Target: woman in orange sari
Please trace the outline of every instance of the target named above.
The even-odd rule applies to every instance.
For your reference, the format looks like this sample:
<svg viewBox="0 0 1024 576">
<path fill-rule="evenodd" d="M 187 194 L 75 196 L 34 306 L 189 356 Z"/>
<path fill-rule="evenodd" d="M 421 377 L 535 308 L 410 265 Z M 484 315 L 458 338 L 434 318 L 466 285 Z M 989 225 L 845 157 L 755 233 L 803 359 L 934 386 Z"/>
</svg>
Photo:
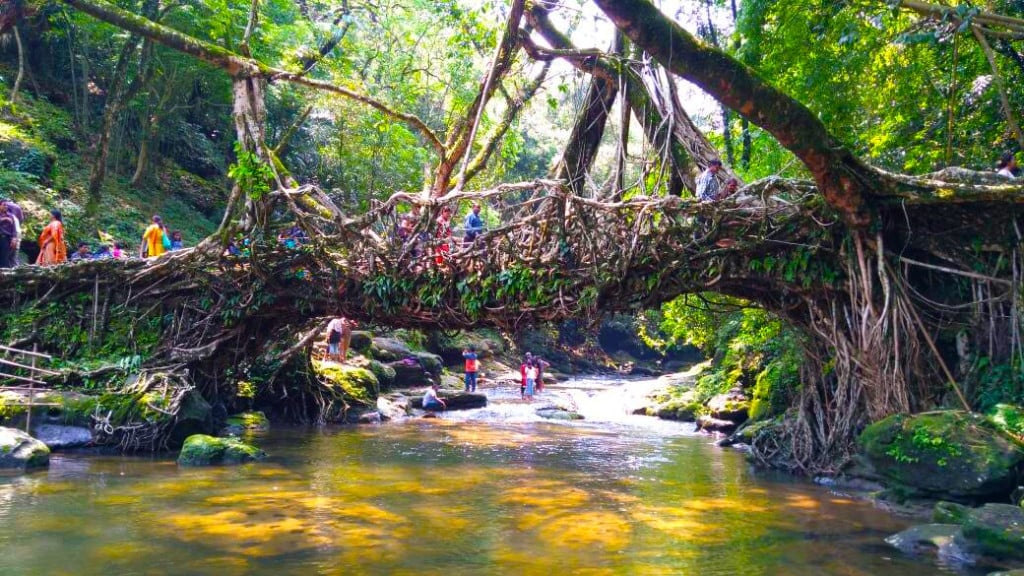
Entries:
<svg viewBox="0 0 1024 576">
<path fill-rule="evenodd" d="M 60 264 L 67 260 L 67 255 L 61 211 L 55 209 L 51 211 L 52 218 L 49 224 L 43 229 L 39 239 L 40 252 L 36 262 L 37 265 L 47 266 Z"/>
</svg>

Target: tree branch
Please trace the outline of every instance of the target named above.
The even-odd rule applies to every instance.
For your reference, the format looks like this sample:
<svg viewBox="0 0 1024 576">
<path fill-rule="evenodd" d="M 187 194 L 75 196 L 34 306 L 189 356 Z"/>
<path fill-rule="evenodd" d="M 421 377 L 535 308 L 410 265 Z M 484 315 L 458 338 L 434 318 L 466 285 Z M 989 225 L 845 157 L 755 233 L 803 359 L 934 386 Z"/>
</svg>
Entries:
<svg viewBox="0 0 1024 576">
<path fill-rule="evenodd" d="M 872 219 L 864 198 L 874 188 L 873 175 L 864 164 L 835 139 L 815 114 L 802 104 L 764 81 L 752 70 L 723 52 L 703 44 L 662 13 L 649 0 L 595 0 L 595 2 L 630 39 L 675 74 L 693 83 L 718 100 L 770 133 L 786 148 L 795 154 L 808 168 L 828 202 L 843 214 L 850 223 L 859 226 L 868 224 Z"/>
<path fill-rule="evenodd" d="M 443 159 L 445 149 L 437 135 L 417 116 L 396 111 L 380 101 L 352 90 L 326 82 L 308 79 L 299 74 L 271 67 L 255 59 L 246 57 L 179 32 L 117 7 L 103 0 L 64 0 L 65 3 L 100 20 L 104 21 L 130 32 L 135 33 L 171 48 L 193 56 L 225 71 L 234 78 L 243 77 L 263 77 L 272 80 L 283 80 L 344 96 L 370 106 L 390 117 L 407 123 L 422 135 Z"/>
</svg>

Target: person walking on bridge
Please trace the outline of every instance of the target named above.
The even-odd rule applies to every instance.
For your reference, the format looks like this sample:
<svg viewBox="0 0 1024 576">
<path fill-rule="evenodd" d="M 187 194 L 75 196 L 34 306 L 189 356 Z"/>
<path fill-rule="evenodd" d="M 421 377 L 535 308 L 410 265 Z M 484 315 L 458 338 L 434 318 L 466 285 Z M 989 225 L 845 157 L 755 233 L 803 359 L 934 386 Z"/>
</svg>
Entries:
<svg viewBox="0 0 1024 576">
<path fill-rule="evenodd" d="M 171 244 L 161 218 L 158 214 L 152 217 L 152 222 L 144 231 L 142 244 L 140 246 L 140 257 L 146 257 L 153 258 L 161 256 L 170 248 Z"/>
<path fill-rule="evenodd" d="M 453 233 L 451 224 L 452 210 L 450 206 L 445 206 L 441 209 L 441 213 L 436 222 L 435 238 L 438 244 L 435 253 L 435 261 L 438 266 L 444 266 L 449 258 Z"/>
<path fill-rule="evenodd" d="M 36 265 L 47 266 L 61 264 L 67 260 L 67 249 L 65 241 L 65 234 L 61 212 L 55 208 L 51 213 L 51 221 L 44 228 L 39 238 L 39 245 L 40 251 L 36 261 Z"/>
</svg>

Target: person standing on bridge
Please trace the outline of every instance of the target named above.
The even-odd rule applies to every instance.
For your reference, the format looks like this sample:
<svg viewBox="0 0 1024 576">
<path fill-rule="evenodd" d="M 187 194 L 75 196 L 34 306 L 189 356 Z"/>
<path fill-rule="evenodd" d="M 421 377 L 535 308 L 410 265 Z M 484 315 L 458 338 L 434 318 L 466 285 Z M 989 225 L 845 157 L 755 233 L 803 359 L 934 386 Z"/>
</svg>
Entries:
<svg viewBox="0 0 1024 576">
<path fill-rule="evenodd" d="M 451 224 L 452 210 L 449 206 L 445 206 L 441 209 L 441 213 L 436 222 L 436 226 L 435 237 L 438 244 L 435 253 L 435 261 L 438 266 L 444 266 L 449 258 L 453 233 Z"/>
<path fill-rule="evenodd" d="M 10 268 L 14 267 L 15 257 L 15 252 L 17 245 L 17 239 L 20 233 L 18 222 L 15 216 L 11 214 L 6 203 L 0 202 L 0 268 Z"/>
<path fill-rule="evenodd" d="M 55 208 L 51 213 L 51 221 L 44 228 L 39 238 L 39 245 L 40 251 L 36 261 L 36 265 L 47 266 L 61 264 L 67 260 L 67 249 L 65 241 L 65 234 L 61 212 Z"/>
<path fill-rule="evenodd" d="M 472 210 L 467 216 L 465 222 L 465 227 L 464 242 L 468 244 L 474 242 L 477 237 L 483 232 L 484 227 L 484 223 L 480 215 L 481 210 L 481 206 L 478 202 L 473 204 Z"/>
<path fill-rule="evenodd" d="M 718 158 L 710 161 L 706 170 L 699 175 L 696 181 L 696 193 L 697 199 L 701 202 L 709 202 L 717 200 L 719 196 L 720 184 L 717 178 L 717 173 L 722 169 L 722 163 Z"/>
<path fill-rule="evenodd" d="M 155 214 L 152 218 L 152 222 L 144 231 L 142 244 L 140 246 L 140 256 L 153 258 L 163 255 L 170 247 L 170 241 L 160 216 Z"/>
</svg>

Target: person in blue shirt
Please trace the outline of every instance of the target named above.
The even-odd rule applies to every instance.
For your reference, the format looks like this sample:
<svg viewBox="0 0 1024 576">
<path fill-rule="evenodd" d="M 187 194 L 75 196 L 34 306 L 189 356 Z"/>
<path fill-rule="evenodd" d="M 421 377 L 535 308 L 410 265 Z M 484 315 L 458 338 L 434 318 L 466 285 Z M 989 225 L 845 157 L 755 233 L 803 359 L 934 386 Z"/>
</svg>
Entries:
<svg viewBox="0 0 1024 576">
<path fill-rule="evenodd" d="M 482 218 L 480 217 L 481 205 L 478 203 L 474 203 L 471 213 L 467 215 L 465 222 L 465 230 L 464 241 L 467 243 L 473 242 L 483 231 L 484 225 Z"/>
</svg>

